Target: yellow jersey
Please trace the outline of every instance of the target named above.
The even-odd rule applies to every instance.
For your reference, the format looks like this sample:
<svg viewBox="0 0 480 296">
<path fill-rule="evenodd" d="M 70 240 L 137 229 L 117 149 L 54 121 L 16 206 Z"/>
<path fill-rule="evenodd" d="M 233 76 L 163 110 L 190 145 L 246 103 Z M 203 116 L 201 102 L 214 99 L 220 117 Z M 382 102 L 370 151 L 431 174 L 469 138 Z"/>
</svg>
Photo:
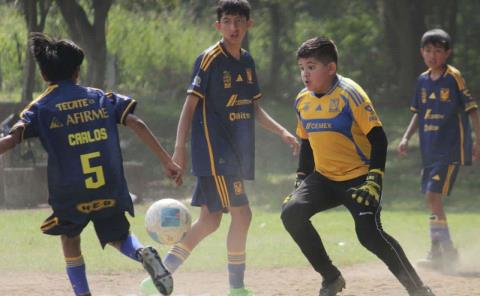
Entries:
<svg viewBox="0 0 480 296">
<path fill-rule="evenodd" d="M 371 144 L 366 136 L 372 128 L 382 125 L 368 96 L 362 88 L 351 79 L 337 75 L 331 88 L 326 94 L 319 96 L 312 92 L 305 89 L 300 92 L 296 98 L 295 105 L 298 120 L 296 132 L 301 139 L 308 139 L 312 148 L 316 171 L 328 178 L 335 181 L 346 181 L 367 174 L 370 161 Z"/>
</svg>

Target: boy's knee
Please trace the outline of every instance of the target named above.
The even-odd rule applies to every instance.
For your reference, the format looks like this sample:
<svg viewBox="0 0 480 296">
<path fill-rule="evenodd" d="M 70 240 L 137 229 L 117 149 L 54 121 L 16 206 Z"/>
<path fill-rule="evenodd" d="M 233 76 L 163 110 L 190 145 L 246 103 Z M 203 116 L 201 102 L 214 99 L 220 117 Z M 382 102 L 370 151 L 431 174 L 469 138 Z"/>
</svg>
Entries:
<svg viewBox="0 0 480 296">
<path fill-rule="evenodd" d="M 305 217 L 303 211 L 294 205 L 290 204 L 283 207 L 281 214 L 281 219 L 286 229 L 290 231 L 290 230 L 294 230 L 298 228 L 303 228 L 304 226 L 305 221 L 309 219 Z"/>
<path fill-rule="evenodd" d="M 232 217 L 232 220 L 240 222 L 245 225 L 249 225 L 252 219 L 252 213 L 250 208 L 249 205 L 244 205 L 246 206 L 230 208 L 230 213 Z"/>
<path fill-rule="evenodd" d="M 221 221 L 221 216 L 216 215 L 212 215 L 208 217 L 201 220 L 202 229 L 203 227 L 207 232 L 211 233 L 215 231 L 219 228 Z"/>
</svg>

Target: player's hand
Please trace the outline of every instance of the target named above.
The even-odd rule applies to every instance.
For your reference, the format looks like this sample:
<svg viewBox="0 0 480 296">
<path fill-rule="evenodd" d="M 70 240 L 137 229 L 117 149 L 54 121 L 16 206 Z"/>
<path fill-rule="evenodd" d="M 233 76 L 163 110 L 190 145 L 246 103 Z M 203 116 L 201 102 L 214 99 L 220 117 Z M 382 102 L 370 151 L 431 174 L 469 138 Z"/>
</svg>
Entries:
<svg viewBox="0 0 480 296">
<path fill-rule="evenodd" d="M 353 199 L 358 203 L 362 204 L 366 206 L 377 206 L 380 200 L 382 189 L 382 182 L 383 172 L 378 169 L 373 169 L 369 171 L 369 172 L 364 183 L 358 187 L 350 189 L 351 194 Z"/>
<path fill-rule="evenodd" d="M 406 156 L 407 155 L 408 145 L 408 139 L 404 138 L 402 138 L 397 148 L 398 155 L 402 157 Z"/>
<path fill-rule="evenodd" d="M 172 161 L 168 162 L 165 167 L 165 172 L 168 177 L 174 180 L 175 184 L 178 186 L 182 185 L 183 183 L 183 177 L 182 179 L 183 172 L 182 168 L 179 165 Z"/>
<path fill-rule="evenodd" d="M 285 129 L 281 135 L 282 140 L 289 145 L 293 152 L 294 157 L 295 156 L 298 155 L 300 149 L 300 145 L 297 140 L 296 137 L 286 130 Z"/>
<path fill-rule="evenodd" d="M 172 161 L 180 166 L 181 170 L 182 168 L 182 174 L 186 169 L 187 163 L 186 165 L 187 159 L 187 151 L 186 147 L 176 147 L 174 153 L 172 157 Z"/>
</svg>

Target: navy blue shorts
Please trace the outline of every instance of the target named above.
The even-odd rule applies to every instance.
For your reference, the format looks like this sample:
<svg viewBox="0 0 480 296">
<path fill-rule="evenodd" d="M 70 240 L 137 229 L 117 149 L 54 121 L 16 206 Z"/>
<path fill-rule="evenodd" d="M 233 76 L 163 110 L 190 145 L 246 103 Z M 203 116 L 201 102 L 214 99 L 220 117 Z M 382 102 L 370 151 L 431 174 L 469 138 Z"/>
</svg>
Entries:
<svg viewBox="0 0 480 296">
<path fill-rule="evenodd" d="M 130 225 L 126 217 L 124 212 L 118 213 L 106 218 L 96 219 L 88 219 L 82 223 L 76 223 L 66 220 L 61 220 L 53 214 L 44 221 L 41 227 L 43 233 L 51 235 L 65 235 L 69 237 L 74 237 L 80 234 L 90 221 L 92 221 L 98 238 L 102 246 L 105 247 L 108 243 L 125 240 L 129 236 Z"/>
<path fill-rule="evenodd" d="M 427 192 L 440 193 L 443 195 L 449 195 L 452 189 L 456 179 L 459 169 L 459 164 L 439 164 L 441 165 L 436 165 L 425 168 L 422 171 L 422 192 L 425 193 Z"/>
<path fill-rule="evenodd" d="M 244 186 L 243 179 L 233 176 L 198 176 L 197 181 L 193 195 L 191 205 L 194 206 L 201 206 L 206 205 L 210 212 L 227 211 L 229 207 L 236 207 L 248 204 L 248 200 Z"/>
</svg>

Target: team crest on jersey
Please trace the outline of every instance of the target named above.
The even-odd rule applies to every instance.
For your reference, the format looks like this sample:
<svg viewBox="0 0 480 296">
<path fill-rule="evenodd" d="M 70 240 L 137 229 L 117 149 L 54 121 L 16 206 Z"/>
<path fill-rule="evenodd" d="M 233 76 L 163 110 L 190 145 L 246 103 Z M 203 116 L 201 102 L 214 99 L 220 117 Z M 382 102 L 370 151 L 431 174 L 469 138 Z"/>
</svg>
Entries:
<svg viewBox="0 0 480 296">
<path fill-rule="evenodd" d="M 315 109 L 317 111 L 321 111 L 322 109 L 322 107 L 320 103 Z"/>
<path fill-rule="evenodd" d="M 306 112 L 307 111 L 309 110 L 309 103 L 307 102 L 305 103 L 304 103 L 302 107 L 302 111 Z"/>
<path fill-rule="evenodd" d="M 224 88 L 231 88 L 232 83 L 232 79 L 231 75 L 229 71 L 224 71 L 223 74 L 223 78 Z"/>
<path fill-rule="evenodd" d="M 335 99 L 331 99 L 329 103 L 329 112 L 339 112 L 339 99 L 337 98 L 333 98 Z"/>
<path fill-rule="evenodd" d="M 236 81 L 237 82 L 243 82 L 243 78 L 242 78 L 241 74 L 238 74 Z"/>
<path fill-rule="evenodd" d="M 247 83 L 251 84 L 252 82 L 253 84 L 253 74 L 252 69 L 248 68 L 246 68 Z"/>
<path fill-rule="evenodd" d="M 51 122 L 50 125 L 50 129 L 60 128 L 64 126 L 56 117 L 53 117 Z"/>
<path fill-rule="evenodd" d="M 433 100 L 437 99 L 436 98 L 435 92 L 432 92 L 428 98 Z"/>
<path fill-rule="evenodd" d="M 449 99 L 450 89 L 448 88 L 441 88 L 440 91 L 440 100 L 443 101 L 447 101 Z"/>
<path fill-rule="evenodd" d="M 241 181 L 237 181 L 233 182 L 234 191 L 235 195 L 240 195 L 244 193 L 243 184 Z"/>
<path fill-rule="evenodd" d="M 424 105 L 427 101 L 427 92 L 425 88 L 422 88 L 421 91 L 421 100 Z"/>
</svg>

